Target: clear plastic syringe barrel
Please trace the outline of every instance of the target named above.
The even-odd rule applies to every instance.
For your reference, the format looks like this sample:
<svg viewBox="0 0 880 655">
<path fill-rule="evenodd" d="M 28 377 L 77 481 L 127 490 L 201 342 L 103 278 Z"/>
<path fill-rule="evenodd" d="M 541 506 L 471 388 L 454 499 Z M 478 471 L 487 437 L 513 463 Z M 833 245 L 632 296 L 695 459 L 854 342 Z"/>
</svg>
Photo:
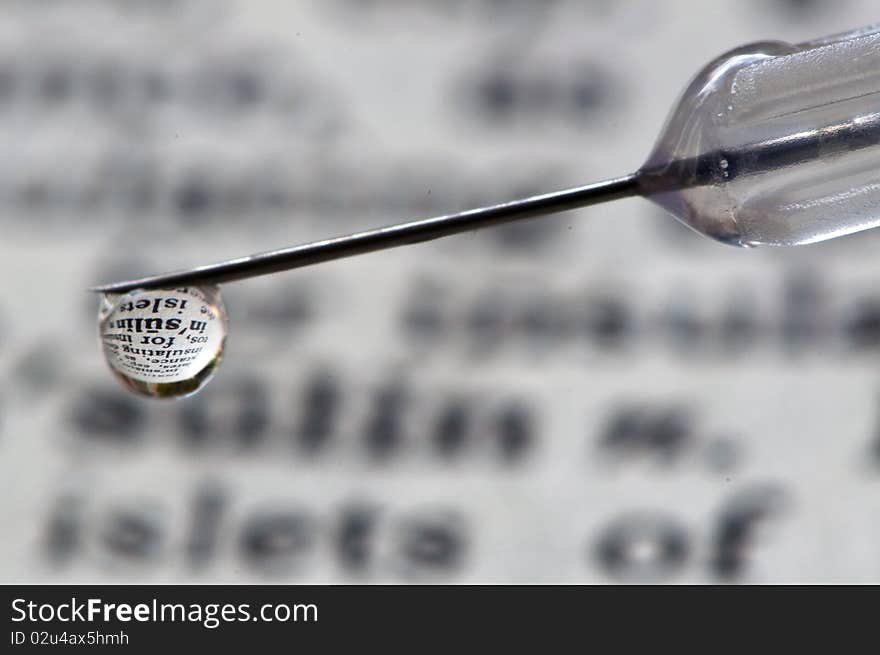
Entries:
<svg viewBox="0 0 880 655">
<path fill-rule="evenodd" d="M 880 226 L 880 33 L 876 27 L 799 45 L 768 41 L 740 48 L 717 59 L 697 75 L 682 96 L 654 150 L 640 172 L 643 193 L 697 231 L 727 243 L 744 246 L 805 244 Z"/>
</svg>

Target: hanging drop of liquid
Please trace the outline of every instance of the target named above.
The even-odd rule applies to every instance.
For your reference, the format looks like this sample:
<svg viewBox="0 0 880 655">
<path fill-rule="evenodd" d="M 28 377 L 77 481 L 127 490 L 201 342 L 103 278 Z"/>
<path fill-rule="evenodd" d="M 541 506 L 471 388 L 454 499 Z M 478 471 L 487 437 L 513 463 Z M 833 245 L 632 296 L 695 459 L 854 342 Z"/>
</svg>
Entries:
<svg viewBox="0 0 880 655">
<path fill-rule="evenodd" d="M 107 294 L 103 296 L 99 310 L 99 332 L 106 361 L 117 378 L 130 390 L 151 397 L 180 397 L 194 393 L 207 383 L 221 361 L 227 332 L 227 316 L 218 286 L 201 286 L 172 289 L 137 290 L 123 294 Z"/>
</svg>

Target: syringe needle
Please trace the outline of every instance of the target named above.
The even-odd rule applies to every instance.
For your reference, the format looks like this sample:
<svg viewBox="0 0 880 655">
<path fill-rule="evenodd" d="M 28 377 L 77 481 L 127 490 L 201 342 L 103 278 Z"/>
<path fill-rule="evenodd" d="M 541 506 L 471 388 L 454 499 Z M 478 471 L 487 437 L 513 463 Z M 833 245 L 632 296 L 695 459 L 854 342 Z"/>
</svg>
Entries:
<svg viewBox="0 0 880 655">
<path fill-rule="evenodd" d="M 583 186 L 448 215 L 409 222 L 254 255 L 186 270 L 93 287 L 91 291 L 109 293 L 123 293 L 134 289 L 174 287 L 224 283 L 283 271 L 356 255 L 430 240 L 487 227 L 583 207 L 639 194 L 638 174 L 624 176 Z"/>
<path fill-rule="evenodd" d="M 399 224 L 192 269 L 93 288 L 106 294 L 101 301 L 100 330 L 106 359 L 116 375 L 130 388 L 150 396 L 181 396 L 203 387 L 222 359 L 227 323 L 217 284 L 267 274 L 577 208 L 638 194 L 661 206 L 697 232 L 735 246 L 790 246 L 814 242 L 880 226 L 880 75 L 880 26 L 797 45 L 772 40 L 738 48 L 716 59 L 700 71 L 682 95 L 645 164 L 632 175 L 455 214 Z M 133 348 L 131 333 L 143 330 L 149 333 Z M 183 339 L 198 347 L 182 348 Z"/>
</svg>

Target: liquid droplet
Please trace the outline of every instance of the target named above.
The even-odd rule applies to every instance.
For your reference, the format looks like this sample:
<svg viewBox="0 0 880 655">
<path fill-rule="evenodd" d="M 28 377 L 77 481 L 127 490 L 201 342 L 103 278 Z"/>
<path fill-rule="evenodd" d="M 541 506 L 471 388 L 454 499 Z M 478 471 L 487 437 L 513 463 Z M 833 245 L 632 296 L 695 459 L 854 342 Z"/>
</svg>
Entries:
<svg viewBox="0 0 880 655">
<path fill-rule="evenodd" d="M 100 336 L 106 361 L 117 378 L 130 390 L 151 397 L 181 397 L 196 392 L 207 383 L 221 361 L 227 333 L 227 316 L 219 289 L 216 285 L 184 288 L 137 290 L 123 294 L 106 294 L 102 299 L 98 314 Z"/>
</svg>

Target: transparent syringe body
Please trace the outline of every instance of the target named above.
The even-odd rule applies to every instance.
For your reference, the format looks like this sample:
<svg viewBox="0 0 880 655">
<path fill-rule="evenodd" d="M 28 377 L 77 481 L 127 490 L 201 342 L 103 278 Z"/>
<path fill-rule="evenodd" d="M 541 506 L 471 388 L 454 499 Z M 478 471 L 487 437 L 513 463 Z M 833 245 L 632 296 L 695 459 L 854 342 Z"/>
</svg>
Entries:
<svg viewBox="0 0 880 655">
<path fill-rule="evenodd" d="M 681 97 L 653 151 L 639 173 L 643 193 L 693 229 L 725 243 L 742 246 L 806 244 L 880 226 L 880 32 L 873 28 L 798 45 L 776 42 L 762 42 L 739 48 L 716 59 L 698 74 Z"/>
</svg>

